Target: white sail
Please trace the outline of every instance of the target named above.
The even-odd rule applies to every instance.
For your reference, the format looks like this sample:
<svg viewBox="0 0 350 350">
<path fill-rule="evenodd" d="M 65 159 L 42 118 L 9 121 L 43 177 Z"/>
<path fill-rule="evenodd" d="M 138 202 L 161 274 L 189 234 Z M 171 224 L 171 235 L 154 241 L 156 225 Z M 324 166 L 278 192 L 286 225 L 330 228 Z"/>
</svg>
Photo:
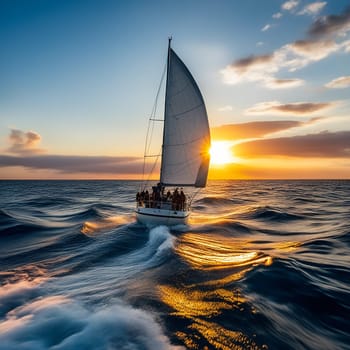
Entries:
<svg viewBox="0 0 350 350">
<path fill-rule="evenodd" d="M 165 109 L 163 139 L 161 171 L 160 181 L 162 185 L 186 186 L 205 187 L 208 173 L 209 162 L 210 134 L 207 114 L 203 98 L 199 89 L 196 83 L 188 69 L 172 49 L 169 44 L 167 78 L 165 102 Z"/>
</svg>

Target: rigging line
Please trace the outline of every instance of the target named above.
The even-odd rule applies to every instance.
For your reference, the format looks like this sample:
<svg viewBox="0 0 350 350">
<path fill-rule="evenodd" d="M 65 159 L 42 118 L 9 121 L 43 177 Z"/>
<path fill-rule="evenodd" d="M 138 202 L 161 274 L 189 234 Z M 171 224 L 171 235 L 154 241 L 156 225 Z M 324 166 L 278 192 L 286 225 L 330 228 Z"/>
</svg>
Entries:
<svg viewBox="0 0 350 350">
<path fill-rule="evenodd" d="M 190 209 L 192 204 L 192 203 L 194 199 L 202 189 L 203 188 L 199 188 L 198 190 L 194 192 L 194 193 L 189 199 L 189 203 L 188 205 Z"/>
<path fill-rule="evenodd" d="M 166 70 L 167 64 L 165 64 L 164 67 L 162 74 L 161 79 L 157 92 L 155 100 L 152 111 L 152 116 L 153 118 L 156 114 L 157 109 L 158 105 L 158 100 L 162 84 L 163 83 Z"/>
<path fill-rule="evenodd" d="M 166 70 L 166 64 L 165 64 L 161 78 L 161 79 L 157 92 L 150 119 L 150 121 L 153 121 L 154 120 L 157 113 L 157 111 L 159 96 L 164 79 Z M 151 146 L 151 142 L 153 135 L 155 124 L 156 123 L 152 123 L 151 133 L 148 140 L 147 148 L 145 154 L 148 154 L 150 150 Z"/>
<path fill-rule="evenodd" d="M 153 164 L 152 168 L 146 181 L 146 182 L 150 181 L 150 179 L 152 175 L 158 161 L 160 155 L 159 153 L 154 163 Z"/>
<path fill-rule="evenodd" d="M 152 124 L 152 119 L 155 119 L 155 117 L 157 109 L 157 103 L 159 96 L 162 84 L 163 83 L 166 70 L 167 64 L 165 64 L 156 96 L 154 104 L 152 110 L 151 116 L 148 123 L 147 131 L 144 150 L 144 157 L 142 175 L 142 183 L 144 183 L 145 173 L 146 160 L 146 156 L 149 151 L 151 144 L 151 138 L 153 134 L 154 124 L 153 122 Z M 150 133 L 149 135 L 150 131 L 151 123 L 152 125 L 151 136 Z"/>
<path fill-rule="evenodd" d="M 145 170 L 146 156 L 145 158 L 146 152 L 146 147 L 147 147 L 149 131 L 150 127 L 150 123 L 151 123 L 149 119 L 148 124 L 146 136 L 144 152 L 143 168 L 142 173 L 142 184 L 144 181 Z"/>
</svg>

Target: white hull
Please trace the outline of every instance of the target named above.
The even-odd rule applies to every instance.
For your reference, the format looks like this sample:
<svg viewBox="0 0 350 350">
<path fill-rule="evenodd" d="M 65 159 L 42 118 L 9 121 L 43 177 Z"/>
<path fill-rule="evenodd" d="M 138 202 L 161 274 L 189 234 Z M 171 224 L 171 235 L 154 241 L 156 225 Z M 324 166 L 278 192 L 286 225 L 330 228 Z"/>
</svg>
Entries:
<svg viewBox="0 0 350 350">
<path fill-rule="evenodd" d="M 142 224 L 148 226 L 152 226 L 152 227 L 161 225 L 172 226 L 180 224 L 186 224 L 190 215 L 190 211 L 184 211 L 180 210 L 178 211 L 174 210 L 151 208 L 138 207 L 135 211 L 137 221 Z"/>
</svg>

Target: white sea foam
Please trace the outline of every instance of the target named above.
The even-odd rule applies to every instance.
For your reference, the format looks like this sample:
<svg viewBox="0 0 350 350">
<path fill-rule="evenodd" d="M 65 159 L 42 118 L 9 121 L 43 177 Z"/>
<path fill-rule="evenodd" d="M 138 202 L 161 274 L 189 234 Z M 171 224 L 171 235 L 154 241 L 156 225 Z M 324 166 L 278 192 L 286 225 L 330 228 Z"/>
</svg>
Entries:
<svg viewBox="0 0 350 350">
<path fill-rule="evenodd" d="M 174 246 L 175 238 L 170 232 L 169 228 L 165 226 L 159 226 L 150 230 L 149 236 L 149 240 L 145 248 L 152 251 L 152 257 L 149 261 L 148 266 L 161 263 L 162 260 L 167 257 L 169 253 L 173 250 Z"/>
<path fill-rule="evenodd" d="M 0 350 L 44 350 L 48 349 L 55 350 L 87 349 L 102 350 L 123 349 L 127 350 L 146 349 L 174 349 L 165 335 L 153 315 L 145 311 L 136 309 L 129 305 L 123 305 L 121 300 L 116 299 L 108 307 L 99 305 L 90 308 L 80 302 L 65 295 L 46 295 L 49 291 L 47 284 L 48 280 L 41 277 L 30 278 L 26 275 L 21 279 L 9 281 L 0 287 L 0 303 L 3 307 L 0 316 Z"/>
<path fill-rule="evenodd" d="M 74 301 L 62 296 L 49 296 L 51 297 L 37 299 L 29 303 L 11 310 L 0 323 L 0 350 L 7 350 L 17 349 L 36 350 L 48 349 L 57 350 L 84 349 L 100 350 L 105 349 L 135 350 L 140 349 L 171 349 L 178 348 L 171 345 L 168 339 L 163 333 L 161 328 L 152 315 L 143 311 L 124 305 L 116 305 L 106 308 L 91 310 Z"/>
</svg>

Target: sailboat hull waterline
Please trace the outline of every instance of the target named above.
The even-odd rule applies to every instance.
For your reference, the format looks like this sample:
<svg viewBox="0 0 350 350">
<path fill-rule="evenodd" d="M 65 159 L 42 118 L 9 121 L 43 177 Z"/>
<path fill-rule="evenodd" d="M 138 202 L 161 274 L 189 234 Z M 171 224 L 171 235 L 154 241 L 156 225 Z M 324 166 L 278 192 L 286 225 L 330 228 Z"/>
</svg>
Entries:
<svg viewBox="0 0 350 350">
<path fill-rule="evenodd" d="M 136 217 L 138 222 L 144 225 L 149 227 L 162 225 L 171 226 L 182 225 L 187 224 L 190 215 L 190 211 L 176 211 L 164 209 L 138 207 L 136 210 Z"/>
<path fill-rule="evenodd" d="M 184 187 L 202 188 L 206 186 L 210 158 L 209 154 L 210 144 L 210 135 L 208 119 L 204 100 L 196 82 L 188 69 L 170 46 L 171 42 L 170 37 L 168 50 L 166 84 L 165 95 L 163 137 L 161 157 L 160 178 L 157 186 L 152 186 L 152 192 L 148 192 L 144 186 L 137 195 L 136 218 L 139 223 L 149 226 L 165 225 L 172 226 L 180 224 L 187 224 L 191 212 L 190 208 L 193 197 L 189 201 L 189 197 L 184 194 Z M 172 192 L 166 191 L 166 187 L 174 188 Z M 145 146 L 145 160 L 147 155 Z M 155 119 L 151 117 L 150 121 Z"/>
</svg>

